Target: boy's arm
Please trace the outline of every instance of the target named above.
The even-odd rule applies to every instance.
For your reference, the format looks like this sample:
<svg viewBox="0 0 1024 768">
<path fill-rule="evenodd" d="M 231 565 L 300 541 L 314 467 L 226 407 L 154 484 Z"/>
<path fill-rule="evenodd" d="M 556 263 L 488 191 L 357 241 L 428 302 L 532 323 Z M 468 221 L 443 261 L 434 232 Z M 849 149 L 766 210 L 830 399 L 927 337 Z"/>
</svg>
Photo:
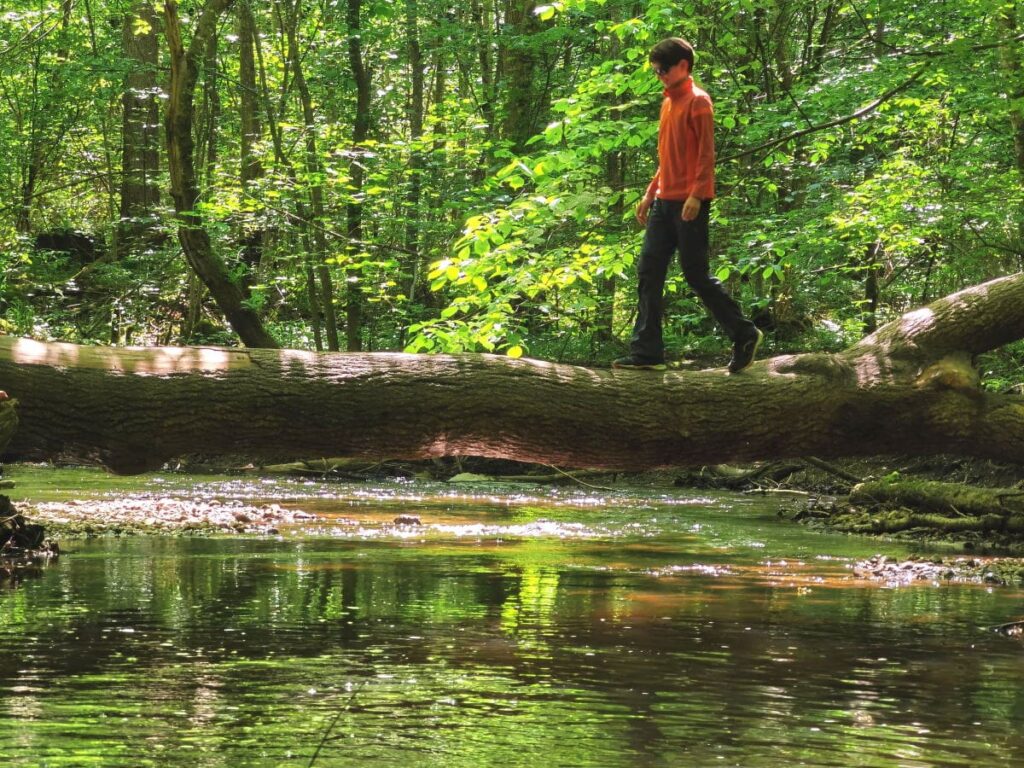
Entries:
<svg viewBox="0 0 1024 768">
<path fill-rule="evenodd" d="M 658 186 L 660 175 L 660 166 L 647 188 L 643 197 L 639 202 L 634 215 L 640 224 L 646 226 L 648 216 L 648 212 L 655 198 Z"/>
<path fill-rule="evenodd" d="M 645 192 L 644 199 L 650 202 L 654 201 L 660 179 L 660 165 L 654 175 Z"/>
<path fill-rule="evenodd" d="M 696 145 L 696 161 L 697 169 L 694 179 L 694 185 L 689 195 L 704 201 L 715 197 L 715 154 L 713 112 L 710 100 L 705 98 L 700 99 L 694 104 L 691 116 L 692 123 L 697 140 Z"/>
</svg>

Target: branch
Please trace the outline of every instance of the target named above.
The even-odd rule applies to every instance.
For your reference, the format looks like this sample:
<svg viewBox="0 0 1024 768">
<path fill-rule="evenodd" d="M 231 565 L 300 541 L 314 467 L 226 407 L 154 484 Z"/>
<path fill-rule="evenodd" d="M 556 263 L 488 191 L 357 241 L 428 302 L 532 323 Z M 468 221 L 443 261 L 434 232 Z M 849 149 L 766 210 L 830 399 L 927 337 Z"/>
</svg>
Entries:
<svg viewBox="0 0 1024 768">
<path fill-rule="evenodd" d="M 955 353 L 980 354 L 1024 338 L 1024 273 L 1019 273 L 965 289 L 906 314 L 863 339 L 851 348 L 850 352 L 859 352 L 882 347 L 893 355 L 899 350 L 912 356 L 924 356 L 933 361 Z"/>
<path fill-rule="evenodd" d="M 858 119 L 874 111 L 884 103 L 908 88 L 918 80 L 926 71 L 926 67 L 921 67 L 908 79 L 884 94 L 870 104 L 849 115 L 803 129 L 735 154 L 720 158 L 718 162 L 726 162 L 742 158 L 807 135 L 841 125 Z"/>
</svg>

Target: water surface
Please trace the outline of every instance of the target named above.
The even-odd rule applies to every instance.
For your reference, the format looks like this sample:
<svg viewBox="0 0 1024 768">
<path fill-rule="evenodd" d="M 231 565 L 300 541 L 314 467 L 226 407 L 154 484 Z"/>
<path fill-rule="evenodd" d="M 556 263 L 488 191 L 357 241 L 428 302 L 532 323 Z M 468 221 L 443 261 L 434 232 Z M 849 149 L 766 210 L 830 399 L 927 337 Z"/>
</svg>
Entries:
<svg viewBox="0 0 1024 768">
<path fill-rule="evenodd" d="M 891 588 L 852 577 L 850 562 L 877 552 L 904 557 L 905 545 L 815 533 L 777 519 L 778 501 L 736 495 L 495 487 L 475 491 L 427 483 L 343 485 L 304 481 L 156 476 L 117 480 L 95 472 L 19 467 L 8 474 L 19 482 L 16 499 L 189 496 L 297 506 L 333 519 L 268 537 L 97 539 L 68 545 L 69 553 L 34 577 L 0 591 L 0 758 L 4 766 L 790 766 L 1007 766 L 1024 760 L 1024 647 L 987 628 L 1020 617 L 1022 593 L 1017 588 L 926 584 Z M 423 526 L 394 525 L 398 514 L 418 514 Z"/>
</svg>

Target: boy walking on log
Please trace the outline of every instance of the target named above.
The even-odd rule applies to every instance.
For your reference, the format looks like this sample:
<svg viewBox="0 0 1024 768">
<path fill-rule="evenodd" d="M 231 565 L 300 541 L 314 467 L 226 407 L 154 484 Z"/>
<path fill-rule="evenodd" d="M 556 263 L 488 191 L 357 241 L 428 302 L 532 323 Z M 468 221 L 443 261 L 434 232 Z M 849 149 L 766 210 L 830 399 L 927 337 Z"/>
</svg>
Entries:
<svg viewBox="0 0 1024 768">
<path fill-rule="evenodd" d="M 658 134 L 659 167 L 636 210 L 636 219 L 647 228 L 638 264 L 638 312 L 630 343 L 630 355 L 614 360 L 613 368 L 666 370 L 662 332 L 663 292 L 669 261 L 677 249 L 685 279 L 733 342 L 733 355 L 727 370 L 736 374 L 751 364 L 763 336 L 713 275 L 709 271 L 709 213 L 715 191 L 713 119 L 712 101 L 706 92 L 694 85 L 691 75 L 694 59 L 693 47 L 682 38 L 670 38 L 657 43 L 649 54 L 649 62 L 664 87 Z"/>
</svg>

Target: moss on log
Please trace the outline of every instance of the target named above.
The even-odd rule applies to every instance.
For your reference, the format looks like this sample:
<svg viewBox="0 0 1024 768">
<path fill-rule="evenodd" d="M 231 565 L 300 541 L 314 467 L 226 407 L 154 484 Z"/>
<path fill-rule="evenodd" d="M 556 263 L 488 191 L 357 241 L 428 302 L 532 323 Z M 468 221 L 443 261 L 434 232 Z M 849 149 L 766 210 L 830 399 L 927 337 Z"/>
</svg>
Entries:
<svg viewBox="0 0 1024 768">
<path fill-rule="evenodd" d="M 932 481 L 916 481 L 894 482 L 875 481 L 857 484 L 851 491 L 850 501 L 855 504 L 871 507 L 885 507 L 892 506 L 905 507 L 922 512 L 980 517 L 994 515 L 1004 518 L 1015 513 L 1024 515 L 1024 490 L 1013 488 L 984 488 Z"/>
<path fill-rule="evenodd" d="M 18 427 L 18 418 L 16 410 L 17 401 L 7 397 L 6 393 L 0 391 L 0 452 L 1 454 L 13 437 Z"/>
</svg>

